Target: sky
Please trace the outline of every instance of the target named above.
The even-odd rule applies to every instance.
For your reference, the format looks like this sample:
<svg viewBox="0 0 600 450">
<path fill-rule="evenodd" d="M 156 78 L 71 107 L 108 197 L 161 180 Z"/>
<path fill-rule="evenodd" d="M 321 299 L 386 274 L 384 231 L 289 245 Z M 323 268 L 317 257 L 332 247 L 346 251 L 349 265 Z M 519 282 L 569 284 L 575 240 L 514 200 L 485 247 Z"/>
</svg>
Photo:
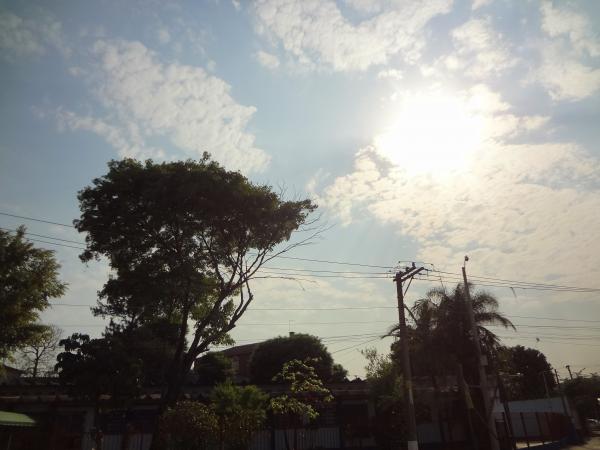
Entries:
<svg viewBox="0 0 600 450">
<path fill-rule="evenodd" d="M 105 322 L 88 311 L 109 273 L 106 262 L 84 264 L 77 258 L 84 238 L 70 227 L 16 218 L 9 214 L 68 224 L 79 215 L 76 193 L 106 172 L 108 160 L 126 157 L 164 161 L 200 158 L 205 150 L 226 167 L 293 198 L 314 198 L 325 231 L 310 244 L 287 254 L 301 259 L 280 259 L 269 262 L 270 270 L 297 278 L 256 280 L 254 303 L 232 334 L 239 345 L 293 332 L 317 334 L 351 376 L 363 376 L 365 361 L 359 350 L 372 346 L 386 353 L 392 338 L 380 338 L 397 319 L 395 288 L 390 272 L 412 260 L 431 271 L 406 291 L 409 306 L 430 288 L 455 286 L 465 255 L 470 256 L 466 269 L 477 289 L 486 289 L 498 298 L 501 311 L 517 325 L 517 332 L 493 327 L 507 345 L 525 345 L 542 351 L 563 377 L 568 363 L 574 371 L 600 371 L 600 290 L 548 289 L 542 285 L 600 288 L 600 1 L 404 0 L 109 1 L 0 1 L 0 213 L 0 227 L 11 230 L 24 223 L 37 245 L 54 249 L 69 291 L 41 316 L 43 321 L 61 326 L 65 334 L 82 331 L 99 337 Z M 541 284 L 531 290 L 516 281 Z"/>
</svg>

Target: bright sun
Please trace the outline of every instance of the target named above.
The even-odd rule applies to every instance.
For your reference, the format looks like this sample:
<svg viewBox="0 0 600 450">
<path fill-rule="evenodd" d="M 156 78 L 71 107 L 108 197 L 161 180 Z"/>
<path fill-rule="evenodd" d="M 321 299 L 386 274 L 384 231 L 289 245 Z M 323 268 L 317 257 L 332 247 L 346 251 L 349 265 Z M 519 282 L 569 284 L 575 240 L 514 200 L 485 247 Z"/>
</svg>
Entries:
<svg viewBox="0 0 600 450">
<path fill-rule="evenodd" d="M 446 175 L 466 168 L 474 153 L 481 143 L 484 119 L 469 107 L 468 102 L 464 97 L 447 95 L 439 92 L 406 95 L 399 101 L 400 107 L 390 125 L 375 141 L 375 145 L 382 154 L 399 167 L 414 175 L 429 174 L 436 176 Z"/>
</svg>

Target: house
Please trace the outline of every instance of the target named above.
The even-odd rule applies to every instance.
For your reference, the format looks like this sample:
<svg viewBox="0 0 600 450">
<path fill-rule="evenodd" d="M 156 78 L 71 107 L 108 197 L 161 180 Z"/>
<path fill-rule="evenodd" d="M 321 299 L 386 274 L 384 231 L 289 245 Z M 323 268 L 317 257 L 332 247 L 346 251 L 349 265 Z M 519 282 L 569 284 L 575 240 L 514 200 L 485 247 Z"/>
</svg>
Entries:
<svg viewBox="0 0 600 450">
<path fill-rule="evenodd" d="M 246 383 L 250 381 L 250 362 L 254 351 L 261 343 L 253 343 L 251 344 L 241 345 L 229 348 L 218 352 L 227 357 L 232 361 L 233 381 L 236 383 Z"/>
</svg>

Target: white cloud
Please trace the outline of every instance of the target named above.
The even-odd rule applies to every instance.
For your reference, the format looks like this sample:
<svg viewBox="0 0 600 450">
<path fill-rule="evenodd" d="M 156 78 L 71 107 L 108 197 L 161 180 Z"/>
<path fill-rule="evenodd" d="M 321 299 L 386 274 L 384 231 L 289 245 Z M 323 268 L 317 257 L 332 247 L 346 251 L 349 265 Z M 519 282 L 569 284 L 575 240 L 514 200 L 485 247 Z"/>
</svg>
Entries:
<svg viewBox="0 0 600 450">
<path fill-rule="evenodd" d="M 597 35 L 587 17 L 573 10 L 570 4 L 563 4 L 559 7 L 555 7 L 549 2 L 541 3 L 542 30 L 548 38 L 542 42 L 540 50 L 541 62 L 533 71 L 532 79 L 542 84 L 553 99 L 577 101 L 590 96 L 600 89 L 600 67 L 590 65 L 588 58 L 594 58 L 600 56 L 600 40 Z"/>
<path fill-rule="evenodd" d="M 261 50 L 256 53 L 255 56 L 258 62 L 264 67 L 271 70 L 277 69 L 280 65 L 280 62 L 276 55 L 266 52 Z"/>
<path fill-rule="evenodd" d="M 489 107 L 479 109 L 490 125 L 478 149 L 465 166 L 453 172 L 444 172 L 444 168 L 428 173 L 415 170 L 410 158 L 419 158 L 417 153 L 401 156 L 395 164 L 390 155 L 375 144 L 362 149 L 356 155 L 352 172 L 331 181 L 319 190 L 316 181 L 311 187 L 321 193 L 316 200 L 319 205 L 333 211 L 345 225 L 369 216 L 384 224 L 390 224 L 401 234 L 416 241 L 419 246 L 418 259 L 443 265 L 451 261 L 458 263 L 466 251 L 477 263 L 479 273 L 500 273 L 517 278 L 521 267 L 527 267 L 529 279 L 543 280 L 555 264 L 560 266 L 561 277 L 553 282 L 592 286 L 600 276 L 600 256 L 596 250 L 600 235 L 600 161 L 574 143 L 511 144 L 506 139 L 544 126 L 549 118 L 537 116 L 515 116 L 500 98 L 495 98 Z M 493 93 L 477 87 L 487 98 L 493 98 Z M 430 159 L 437 158 L 434 151 L 426 155 Z"/>
<path fill-rule="evenodd" d="M 413 62 L 419 59 L 425 43 L 423 32 L 429 20 L 437 15 L 449 12 L 452 0 L 430 0 L 426 2 L 389 2 L 384 11 L 374 17 L 356 24 L 350 22 L 332 0 L 256 0 L 254 9 L 256 17 L 256 29 L 259 34 L 268 38 L 274 43 L 279 43 L 295 62 L 306 68 L 313 69 L 325 67 L 338 71 L 363 71 L 374 65 L 386 64 L 392 56 L 399 54 L 404 61 Z"/>
<path fill-rule="evenodd" d="M 542 30 L 547 33 L 550 37 L 566 37 L 571 43 L 573 47 L 578 54 L 588 53 L 591 56 L 600 56 L 600 40 L 594 31 L 589 19 L 585 16 L 576 12 L 566 3 L 561 4 L 561 7 L 554 7 L 551 3 L 546 1 L 541 4 L 542 22 Z"/>
<path fill-rule="evenodd" d="M 85 77 L 103 106 L 109 113 L 105 118 L 97 119 L 69 115 L 62 118 L 70 128 L 87 129 L 105 137 L 109 143 L 119 150 L 120 154 L 155 155 L 157 150 L 151 144 L 154 139 L 165 139 L 191 157 L 199 157 L 205 151 L 230 168 L 240 169 L 246 172 L 259 171 L 265 168 L 269 160 L 265 152 L 254 145 L 254 136 L 245 130 L 255 111 L 254 107 L 240 105 L 232 98 L 229 84 L 198 67 L 174 63 L 168 64 L 160 62 L 156 54 L 138 42 L 98 40 L 95 44 L 92 53 L 97 62 L 85 70 Z"/>
<path fill-rule="evenodd" d="M 494 28 L 489 18 L 479 18 L 470 20 L 452 31 L 451 35 L 456 51 L 445 57 L 443 61 L 448 69 L 464 71 L 469 76 L 480 79 L 499 74 L 516 65 L 517 59 L 512 55 L 509 47 L 500 34 Z"/>
<path fill-rule="evenodd" d="M 581 100 L 594 94 L 600 87 L 600 69 L 595 69 L 583 64 L 567 51 L 559 44 L 554 44 L 542 49 L 541 56 L 541 63 L 535 72 L 534 77 L 545 87 L 552 98 L 556 100 Z"/>
<path fill-rule="evenodd" d="M 483 7 L 491 4 L 493 0 L 473 0 L 472 2 L 471 9 L 474 11 Z"/>
<path fill-rule="evenodd" d="M 10 12 L 0 12 L 0 54 L 6 59 L 12 59 L 24 56 L 38 56 L 46 53 L 49 47 L 56 49 L 65 56 L 70 55 L 70 50 L 63 37 L 61 23 L 55 20 L 48 15 L 44 15 L 34 18 L 22 18 Z"/>
<path fill-rule="evenodd" d="M 378 71 L 377 78 L 382 79 L 393 79 L 400 80 L 404 77 L 402 71 L 395 69 L 388 69 L 379 72 Z"/>
</svg>

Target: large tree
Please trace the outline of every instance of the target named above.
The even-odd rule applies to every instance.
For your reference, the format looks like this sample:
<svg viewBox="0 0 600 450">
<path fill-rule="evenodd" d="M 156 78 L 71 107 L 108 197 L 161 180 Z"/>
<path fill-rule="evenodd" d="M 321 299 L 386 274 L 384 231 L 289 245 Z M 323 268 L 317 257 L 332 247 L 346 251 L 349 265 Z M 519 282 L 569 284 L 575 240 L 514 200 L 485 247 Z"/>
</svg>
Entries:
<svg viewBox="0 0 600 450">
<path fill-rule="evenodd" d="M 46 331 L 46 327 L 38 323 L 40 312 L 49 306 L 49 299 L 59 297 L 64 294 L 66 285 L 59 280 L 58 273 L 60 267 L 54 258 L 53 251 L 36 248 L 25 239 L 26 227 L 19 227 L 15 233 L 0 231 L 0 359 L 9 358 L 15 350 L 22 346 L 32 342 L 42 333 Z"/>
<path fill-rule="evenodd" d="M 173 162 L 158 164 L 151 161 L 141 162 L 130 159 L 109 162 L 109 172 L 78 193 L 82 217 L 74 222 L 77 229 L 86 234 L 87 250 L 80 256 L 83 261 L 105 256 L 113 272 L 102 289 L 95 314 L 110 317 L 124 326 L 132 328 L 160 318 L 177 325 L 177 344 L 168 368 L 167 385 L 163 397 L 163 407 L 176 401 L 194 360 L 212 345 L 228 340 L 228 335 L 253 300 L 250 282 L 264 263 L 279 253 L 294 247 L 297 243 L 275 248 L 290 238 L 293 232 L 307 222 L 307 216 L 316 208 L 310 200 L 285 201 L 269 187 L 254 184 L 238 172 L 227 171 L 206 155 L 199 161 Z"/>
<path fill-rule="evenodd" d="M 318 337 L 307 334 L 297 333 L 289 336 L 281 336 L 262 342 L 253 353 L 250 365 L 250 378 L 252 383 L 261 384 L 269 384 L 274 382 L 274 377 L 279 373 L 286 362 L 295 359 L 303 361 L 308 358 L 313 361 L 313 365 L 319 377 L 325 382 L 342 381 L 348 373 L 338 364 L 334 364 L 331 355 Z"/>
</svg>

